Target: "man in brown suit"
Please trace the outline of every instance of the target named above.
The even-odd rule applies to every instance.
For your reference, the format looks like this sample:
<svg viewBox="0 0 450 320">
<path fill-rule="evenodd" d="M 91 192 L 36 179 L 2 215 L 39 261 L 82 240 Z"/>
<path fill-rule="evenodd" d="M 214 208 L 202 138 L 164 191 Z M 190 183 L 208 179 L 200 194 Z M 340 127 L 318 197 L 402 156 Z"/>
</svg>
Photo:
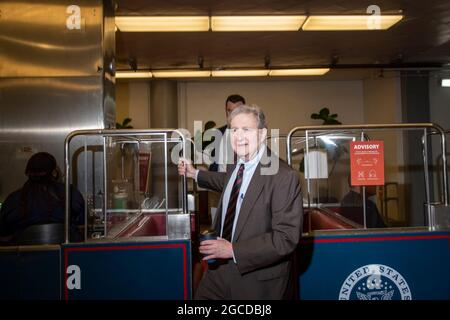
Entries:
<svg viewBox="0 0 450 320">
<path fill-rule="evenodd" d="M 199 186 L 222 192 L 220 203 L 213 226 L 218 238 L 201 242 L 200 251 L 205 256 L 204 260 L 215 259 L 215 263 L 211 265 L 204 275 L 195 294 L 195 299 L 290 299 L 295 297 L 292 254 L 297 246 L 301 234 L 303 211 L 299 180 L 296 172 L 285 163 L 269 152 L 265 144 L 267 129 L 264 115 L 259 108 L 242 105 L 233 111 L 228 118 L 231 131 L 231 144 L 238 157 L 237 165 L 228 165 L 226 173 L 195 170 L 193 166 L 185 160 L 181 160 L 178 167 L 179 174 L 196 179 Z"/>
</svg>

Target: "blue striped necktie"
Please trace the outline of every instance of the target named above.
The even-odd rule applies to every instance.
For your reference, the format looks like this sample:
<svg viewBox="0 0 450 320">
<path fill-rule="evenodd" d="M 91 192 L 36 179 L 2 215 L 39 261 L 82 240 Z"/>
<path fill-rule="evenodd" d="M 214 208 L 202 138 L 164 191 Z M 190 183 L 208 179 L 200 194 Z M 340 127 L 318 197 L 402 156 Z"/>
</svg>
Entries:
<svg viewBox="0 0 450 320">
<path fill-rule="evenodd" d="M 231 242 L 232 231 L 236 210 L 237 201 L 238 199 L 243 178 L 244 164 L 241 164 L 240 166 L 235 180 L 233 186 L 228 203 L 225 219 L 223 227 L 222 238 L 223 238 Z"/>
</svg>

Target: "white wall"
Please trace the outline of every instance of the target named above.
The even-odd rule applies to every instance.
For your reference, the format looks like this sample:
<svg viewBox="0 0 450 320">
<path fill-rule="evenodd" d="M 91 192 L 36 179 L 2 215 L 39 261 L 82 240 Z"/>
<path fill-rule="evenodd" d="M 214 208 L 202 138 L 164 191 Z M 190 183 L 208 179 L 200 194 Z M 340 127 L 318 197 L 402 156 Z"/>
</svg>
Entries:
<svg viewBox="0 0 450 320">
<path fill-rule="evenodd" d="M 441 87 L 440 80 L 441 77 L 436 74 L 431 74 L 429 84 L 430 108 L 430 115 L 431 121 L 436 123 L 448 131 L 450 128 L 450 87 Z M 450 78 L 450 75 L 447 75 L 447 78 Z"/>
<path fill-rule="evenodd" d="M 117 82 L 119 83 L 116 83 L 116 122 L 122 123 L 123 119 L 129 116 L 130 92 L 129 87 L 129 83 Z"/>
<path fill-rule="evenodd" d="M 225 101 L 228 95 L 236 93 L 244 96 L 248 104 L 256 104 L 263 109 L 268 120 L 269 128 L 279 128 L 281 133 L 286 133 L 296 125 L 321 124 L 321 121 L 309 119 L 312 112 L 317 112 L 324 107 L 328 107 L 332 113 L 337 113 L 340 121 L 347 124 L 354 124 L 363 122 L 363 88 L 362 81 L 263 81 L 233 82 L 208 82 L 179 82 L 179 123 L 193 133 L 193 120 L 200 120 L 204 122 L 211 120 L 215 121 L 218 127 L 225 124 Z"/>
<path fill-rule="evenodd" d="M 365 123 L 377 124 L 384 123 L 402 123 L 401 104 L 401 84 L 399 75 L 392 75 L 387 78 L 368 79 L 364 80 L 364 119 Z M 404 178 L 403 135 L 401 131 L 373 131 L 368 133 L 372 140 L 384 140 L 385 175 L 385 182 L 396 182 L 399 184 L 398 195 L 390 186 L 388 190 L 388 196 L 399 196 L 399 203 L 398 207 L 394 202 L 388 202 L 389 219 L 393 219 L 403 223 L 405 217 L 404 213 L 403 194 Z M 381 201 L 378 205 L 380 212 L 383 210 Z"/>
<path fill-rule="evenodd" d="M 402 121 L 401 112 L 401 85 L 399 76 L 393 76 L 389 78 L 368 79 L 364 80 L 364 120 L 368 123 L 398 123 Z"/>
<path fill-rule="evenodd" d="M 363 123 L 363 106 L 364 102 L 363 91 L 363 84 L 362 80 L 346 81 L 323 81 L 319 80 L 313 81 L 267 81 L 246 81 L 236 82 L 226 81 L 216 82 L 208 81 L 179 83 L 179 123 L 193 134 L 194 122 L 200 120 L 204 123 L 209 120 L 215 121 L 218 127 L 226 123 L 225 114 L 225 101 L 228 95 L 237 93 L 245 97 L 247 104 L 256 104 L 263 109 L 268 121 L 269 129 L 279 129 L 281 134 L 288 133 L 293 127 L 307 125 L 322 125 L 322 120 L 314 120 L 309 117 L 324 107 L 329 108 L 331 113 L 337 113 L 340 121 L 346 124 L 358 124 Z M 341 177 L 333 173 L 333 178 L 329 179 L 332 186 L 328 195 L 335 197 L 339 200 L 344 186 L 336 186 L 337 181 L 341 182 Z M 280 147 L 280 155 L 286 154 L 283 142 Z M 346 173 L 343 175 L 348 176 L 348 166 L 346 162 L 345 167 Z M 315 191 L 313 196 L 318 196 Z M 298 169 L 298 163 L 294 166 Z M 307 186 L 303 186 L 304 191 Z"/>
<path fill-rule="evenodd" d="M 125 117 L 130 117 L 132 120 L 131 125 L 136 129 L 143 129 L 150 128 L 150 83 L 146 81 L 141 81 L 137 82 L 122 82 L 116 83 L 116 122 L 121 123 Z"/>
<path fill-rule="evenodd" d="M 445 130 L 450 130 L 450 87 L 441 87 L 440 81 L 442 77 L 450 78 L 450 74 L 430 73 L 429 87 L 430 107 L 430 121 L 440 125 Z M 440 141 L 438 136 L 432 136 L 432 158 L 430 162 L 433 166 L 432 170 L 433 174 L 434 187 L 437 192 L 434 192 L 435 196 L 431 201 L 440 201 L 440 195 L 442 192 L 442 174 L 440 170 L 442 163 L 440 159 L 441 151 Z M 450 134 L 447 134 L 447 161 L 450 162 Z M 448 169 L 450 166 L 448 163 Z"/>
<path fill-rule="evenodd" d="M 181 128 L 186 128 L 193 134 L 194 120 L 198 120 L 204 123 L 209 120 L 215 121 L 218 127 L 226 123 L 224 105 L 227 96 L 236 93 L 243 95 L 249 104 L 256 104 L 263 108 L 268 120 L 269 128 L 279 128 L 281 133 L 287 133 L 292 128 L 299 125 L 310 125 L 321 124 L 321 121 L 310 119 L 311 113 L 317 112 L 324 107 L 328 107 L 332 113 L 337 113 L 340 121 L 345 124 L 382 123 L 401 123 L 401 93 L 400 78 L 396 75 L 387 78 L 345 81 L 290 81 L 286 80 L 280 81 L 194 81 L 190 82 L 182 81 L 178 82 L 178 123 Z M 149 83 L 132 82 L 117 86 L 117 100 L 118 109 L 129 107 L 129 114 L 136 128 L 144 128 L 149 127 Z M 386 181 L 396 181 L 403 185 L 402 165 L 403 161 L 402 138 L 401 134 L 383 133 L 371 133 L 371 138 L 385 140 L 386 176 Z M 334 196 L 339 199 L 348 189 L 347 183 L 348 165 L 344 159 L 335 172 L 335 178 L 329 181 L 333 186 L 330 196 Z M 402 216 L 398 214 L 391 218 L 401 220 Z"/>
</svg>

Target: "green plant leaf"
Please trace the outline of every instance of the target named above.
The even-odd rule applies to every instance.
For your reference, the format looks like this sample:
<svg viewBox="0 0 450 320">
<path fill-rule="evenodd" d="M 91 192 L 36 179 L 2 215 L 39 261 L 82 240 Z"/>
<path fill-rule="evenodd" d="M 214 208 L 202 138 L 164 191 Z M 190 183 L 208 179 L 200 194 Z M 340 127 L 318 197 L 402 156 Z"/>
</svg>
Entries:
<svg viewBox="0 0 450 320">
<path fill-rule="evenodd" d="M 317 113 L 312 113 L 311 116 L 312 119 L 319 119 L 323 120 L 322 125 L 332 125 L 343 124 L 337 120 L 338 115 L 337 113 L 331 114 L 328 108 L 324 107 Z M 337 162 L 343 153 L 349 153 L 344 147 L 340 146 L 331 146 L 325 145 L 324 147 L 327 151 L 327 153 L 332 154 L 333 163 L 328 175 L 331 176 L 335 167 Z M 299 166 L 299 171 L 302 172 L 305 170 L 304 165 L 305 160 L 303 156 Z M 302 153 L 301 151 L 296 153 Z M 304 148 L 302 151 L 304 152 Z"/>
<path fill-rule="evenodd" d="M 128 117 L 127 117 L 120 123 L 116 122 L 116 129 L 131 129 L 134 127 L 130 124 L 132 120 L 132 119 Z"/>
<path fill-rule="evenodd" d="M 126 127 L 132 120 L 132 119 L 127 117 L 127 118 L 124 119 L 122 123 L 122 126 Z"/>
<path fill-rule="evenodd" d="M 322 108 L 319 112 L 320 115 L 324 116 L 328 116 L 330 112 L 328 108 L 324 107 L 326 108 Z"/>
</svg>

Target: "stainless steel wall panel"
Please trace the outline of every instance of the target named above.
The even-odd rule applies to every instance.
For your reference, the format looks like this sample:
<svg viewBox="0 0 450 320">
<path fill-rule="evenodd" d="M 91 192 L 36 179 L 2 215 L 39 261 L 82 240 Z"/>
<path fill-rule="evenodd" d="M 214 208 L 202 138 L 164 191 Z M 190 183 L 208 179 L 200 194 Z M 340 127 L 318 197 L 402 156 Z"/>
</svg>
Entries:
<svg viewBox="0 0 450 320">
<path fill-rule="evenodd" d="M 103 22 L 103 38 L 102 42 L 103 56 L 103 69 L 104 83 L 103 110 L 105 128 L 115 128 L 116 117 L 115 112 L 115 68 L 116 70 L 115 61 L 115 28 L 114 9 L 112 3 L 109 1 L 104 1 L 103 10 L 104 17 Z"/>
<path fill-rule="evenodd" d="M 0 2 L 0 203 L 11 192 L 20 187 L 25 181 L 24 169 L 27 161 L 32 154 L 39 151 L 46 151 L 55 155 L 59 166 L 63 168 L 64 139 L 69 132 L 82 129 L 113 128 L 115 123 L 115 91 L 114 87 L 115 53 L 114 10 L 110 0 L 89 0 L 74 1 L 59 0 L 19 1 Z M 78 186 L 84 194 L 101 189 L 102 177 L 95 168 L 89 168 L 90 172 L 80 173 L 91 177 L 89 186 Z M 78 5 L 80 14 L 80 29 L 70 29 L 67 25 L 68 18 L 73 12 L 68 9 L 73 5 Z M 82 145 L 81 140 L 73 149 L 82 159 L 84 152 L 78 152 Z M 98 156 L 93 151 L 88 150 L 88 157 Z"/>
<path fill-rule="evenodd" d="M 30 1 L 12 1 L 0 2 L 0 77 L 34 77 L 85 76 L 96 75 L 103 66 L 103 6 L 100 0 L 80 0 L 74 1 L 64 0 Z M 68 29 L 67 21 L 73 13 L 68 7 L 75 4 L 80 7 L 80 29 Z"/>
<path fill-rule="evenodd" d="M 66 136 L 69 132 L 80 129 L 103 128 L 103 113 L 101 104 L 102 96 L 102 80 L 98 77 L 82 77 L 80 78 L 0 78 L 0 147 L 2 151 L 0 157 L 0 201 L 10 192 L 20 187 L 25 181 L 24 169 L 26 162 L 31 155 L 38 151 L 46 151 L 55 155 L 59 166 L 63 168 L 63 143 Z"/>
</svg>

